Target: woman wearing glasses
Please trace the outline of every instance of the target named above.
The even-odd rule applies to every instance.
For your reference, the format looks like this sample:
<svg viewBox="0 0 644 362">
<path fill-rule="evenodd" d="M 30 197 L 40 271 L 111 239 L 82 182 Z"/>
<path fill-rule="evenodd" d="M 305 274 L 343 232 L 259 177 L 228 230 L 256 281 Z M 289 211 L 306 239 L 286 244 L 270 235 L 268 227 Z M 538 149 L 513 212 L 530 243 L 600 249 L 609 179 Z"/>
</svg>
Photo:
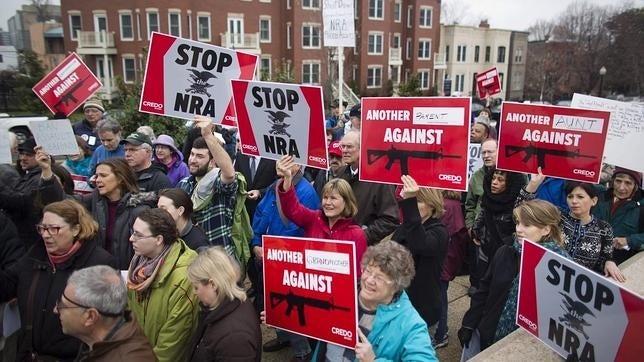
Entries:
<svg viewBox="0 0 644 362">
<path fill-rule="evenodd" d="M 35 244 L 19 262 L 6 271 L 0 271 L 0 303 L 16 298 L 19 307 L 22 327 L 16 360 L 46 360 L 73 361 L 77 354 L 80 346 L 80 341 L 63 333 L 58 316 L 53 313 L 54 306 L 64 290 L 69 276 L 73 271 L 95 265 L 114 265 L 115 261 L 111 255 L 97 245 L 95 240 L 98 230 L 98 225 L 82 205 L 72 199 L 48 204 L 44 209 L 41 223 L 36 227 L 44 242 Z"/>
<path fill-rule="evenodd" d="M 187 357 L 190 338 L 197 320 L 198 302 L 192 290 L 192 284 L 188 278 L 187 269 L 197 254 L 187 246 L 183 240 L 179 238 L 175 222 L 167 211 L 159 208 L 143 210 L 133 223 L 130 239 L 135 254 L 131 261 L 127 275 L 128 297 L 130 307 L 153 348 L 155 355 L 160 362 L 184 361 Z"/>
</svg>

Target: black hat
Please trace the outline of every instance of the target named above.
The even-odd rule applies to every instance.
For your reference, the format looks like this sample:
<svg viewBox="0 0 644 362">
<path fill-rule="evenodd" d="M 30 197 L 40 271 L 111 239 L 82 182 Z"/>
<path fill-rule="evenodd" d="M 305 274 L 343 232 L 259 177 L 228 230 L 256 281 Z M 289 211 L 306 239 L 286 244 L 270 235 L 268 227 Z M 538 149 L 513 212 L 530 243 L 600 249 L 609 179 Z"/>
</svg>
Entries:
<svg viewBox="0 0 644 362">
<path fill-rule="evenodd" d="M 18 146 L 18 152 L 23 153 L 31 154 L 35 154 L 36 153 L 34 149 L 36 147 L 36 143 L 34 139 L 30 138 L 29 138 L 19 145 Z"/>
<path fill-rule="evenodd" d="M 355 104 L 351 109 L 349 113 L 349 117 L 355 117 L 360 118 L 361 116 L 361 104 L 359 103 L 357 104 Z"/>
<path fill-rule="evenodd" d="M 338 108 L 339 106 L 339 99 L 336 99 L 331 103 L 331 107 L 334 108 Z M 346 108 L 348 104 L 348 102 L 343 100 L 342 105 L 343 103 L 343 108 Z"/>
</svg>

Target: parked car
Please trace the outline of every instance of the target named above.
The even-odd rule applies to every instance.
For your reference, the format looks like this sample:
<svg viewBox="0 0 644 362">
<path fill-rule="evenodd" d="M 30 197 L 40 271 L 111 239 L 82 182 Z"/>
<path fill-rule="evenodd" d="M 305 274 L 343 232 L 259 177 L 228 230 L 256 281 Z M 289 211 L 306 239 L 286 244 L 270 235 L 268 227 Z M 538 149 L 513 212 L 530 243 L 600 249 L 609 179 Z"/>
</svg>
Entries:
<svg viewBox="0 0 644 362">
<path fill-rule="evenodd" d="M 41 121 L 49 119 L 44 116 L 33 116 L 31 117 L 6 117 L 0 118 L 0 131 L 5 132 L 10 131 L 15 133 L 19 144 L 23 142 L 28 138 L 32 138 L 32 134 L 29 128 L 29 121 Z"/>
</svg>

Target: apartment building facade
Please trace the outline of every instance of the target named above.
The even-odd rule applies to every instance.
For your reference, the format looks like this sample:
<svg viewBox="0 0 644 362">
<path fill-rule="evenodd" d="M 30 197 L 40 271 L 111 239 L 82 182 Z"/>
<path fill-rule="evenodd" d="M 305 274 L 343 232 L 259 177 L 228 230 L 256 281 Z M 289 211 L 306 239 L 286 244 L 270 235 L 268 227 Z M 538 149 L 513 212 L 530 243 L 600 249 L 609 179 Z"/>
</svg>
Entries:
<svg viewBox="0 0 644 362">
<path fill-rule="evenodd" d="M 528 33 L 499 29 L 492 29 L 486 21 L 482 21 L 479 26 L 449 25 L 441 25 L 441 51 L 440 58 L 445 60 L 445 69 L 437 75 L 443 79 L 442 94 L 448 93 L 474 97 L 478 96 L 476 85 L 476 75 L 495 66 L 498 70 L 502 88 L 502 92 L 494 97 L 506 100 L 518 100 L 523 98 Z"/>
<path fill-rule="evenodd" d="M 151 32 L 156 31 L 259 55 L 258 77 L 267 80 L 275 79 L 277 73 L 290 74 L 294 82 L 321 85 L 337 83 L 337 49 L 325 47 L 323 41 L 322 0 L 205 0 L 200 2 L 184 0 L 115 0 L 109 1 L 61 0 L 65 51 L 76 51 L 102 80 L 107 98 L 115 93 L 115 77 L 119 75 L 127 84 L 142 80 L 144 74 L 145 58 Z M 366 0 L 355 2 L 356 48 L 344 48 L 344 82 L 355 82 L 360 94 L 381 95 L 389 78 L 395 86 L 417 72 L 421 75 L 421 86 L 426 90 L 434 85 L 433 71 L 435 55 L 438 51 L 440 0 Z"/>
</svg>

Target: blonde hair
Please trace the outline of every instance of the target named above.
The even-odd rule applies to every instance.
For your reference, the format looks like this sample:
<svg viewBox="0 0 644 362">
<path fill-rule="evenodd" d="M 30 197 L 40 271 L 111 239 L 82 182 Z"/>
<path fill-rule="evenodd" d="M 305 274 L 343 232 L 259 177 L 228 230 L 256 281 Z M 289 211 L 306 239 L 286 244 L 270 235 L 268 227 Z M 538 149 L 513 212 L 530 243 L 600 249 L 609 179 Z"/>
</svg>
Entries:
<svg viewBox="0 0 644 362">
<path fill-rule="evenodd" d="M 357 213 L 357 201 L 354 193 L 352 189 L 350 184 L 344 179 L 337 178 L 331 180 L 325 184 L 322 190 L 322 196 L 333 192 L 337 192 L 344 201 L 345 203 L 344 209 L 342 210 L 341 215 L 344 218 L 353 218 Z"/>
<path fill-rule="evenodd" d="M 236 284 L 240 276 L 239 267 L 232 261 L 230 257 L 220 245 L 202 250 L 189 266 L 187 270 L 188 278 L 193 282 L 205 285 L 212 283 L 216 289 L 216 299 L 212 305 L 207 307 L 214 309 L 222 303 L 226 298 L 230 300 L 237 299 L 241 301 L 246 301 L 247 297 L 245 291 Z"/>
<path fill-rule="evenodd" d="M 521 223 L 528 226 L 534 226 L 540 228 L 550 227 L 550 233 L 540 240 L 533 240 L 536 242 L 546 241 L 549 239 L 555 242 L 558 246 L 563 247 L 564 245 L 563 236 L 560 228 L 559 227 L 561 216 L 559 209 L 548 201 L 537 199 L 526 201 L 514 208 L 513 215 L 516 223 L 522 222 Z"/>
<path fill-rule="evenodd" d="M 72 199 L 66 199 L 61 201 L 51 203 L 45 206 L 43 210 L 43 214 L 49 212 L 57 215 L 63 219 L 68 225 L 72 226 L 79 225 L 79 233 L 76 238 L 80 241 L 86 241 L 95 237 L 98 232 L 98 224 L 83 205 Z"/>
<path fill-rule="evenodd" d="M 422 202 L 433 209 L 433 211 L 430 217 L 439 218 L 443 215 L 444 211 L 444 205 L 443 196 L 439 190 L 431 188 L 425 187 L 420 187 L 417 193 L 416 197 L 419 202 Z"/>
</svg>

